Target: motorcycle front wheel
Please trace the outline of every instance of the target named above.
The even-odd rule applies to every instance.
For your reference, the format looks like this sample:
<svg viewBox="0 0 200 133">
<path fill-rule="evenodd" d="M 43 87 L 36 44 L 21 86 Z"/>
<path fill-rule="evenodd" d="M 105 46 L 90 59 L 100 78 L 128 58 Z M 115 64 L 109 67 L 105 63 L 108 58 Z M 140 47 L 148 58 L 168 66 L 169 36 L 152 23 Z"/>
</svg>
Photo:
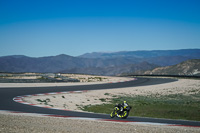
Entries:
<svg viewBox="0 0 200 133">
<path fill-rule="evenodd" d="M 115 111 L 113 111 L 112 113 L 111 111 L 110 117 L 113 118 L 115 117 Z"/>
</svg>

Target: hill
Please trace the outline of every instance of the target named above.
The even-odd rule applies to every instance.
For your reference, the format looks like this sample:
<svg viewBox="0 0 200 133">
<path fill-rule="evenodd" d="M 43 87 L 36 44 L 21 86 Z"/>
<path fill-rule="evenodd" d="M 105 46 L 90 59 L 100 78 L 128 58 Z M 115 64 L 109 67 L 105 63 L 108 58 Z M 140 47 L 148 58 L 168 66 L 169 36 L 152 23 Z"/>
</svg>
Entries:
<svg viewBox="0 0 200 133">
<path fill-rule="evenodd" d="M 141 62 L 143 63 L 134 64 L 122 65 L 118 66 L 104 67 L 98 67 L 82 68 L 76 68 L 68 70 L 61 71 L 61 73 L 75 73 L 82 74 L 80 73 L 84 74 L 99 75 L 103 75 L 107 76 L 114 75 L 119 75 L 123 73 L 132 73 L 139 70 L 151 70 L 159 66 L 152 64 L 151 64 L 147 62 Z"/>
<path fill-rule="evenodd" d="M 163 67 L 159 67 L 154 69 L 150 71 L 139 72 L 135 72 L 134 74 L 138 74 L 151 75 L 181 75 L 185 76 L 183 75 L 192 76 L 200 76 L 200 59 L 193 59 L 191 60 L 185 61 L 180 63 L 176 65 Z"/>
</svg>

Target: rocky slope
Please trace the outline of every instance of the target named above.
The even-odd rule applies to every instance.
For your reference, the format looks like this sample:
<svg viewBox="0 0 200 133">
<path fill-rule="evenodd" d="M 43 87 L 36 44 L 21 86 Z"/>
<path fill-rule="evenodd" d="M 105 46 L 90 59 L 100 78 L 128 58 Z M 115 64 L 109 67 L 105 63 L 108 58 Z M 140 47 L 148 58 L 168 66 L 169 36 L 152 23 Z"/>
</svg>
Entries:
<svg viewBox="0 0 200 133">
<path fill-rule="evenodd" d="M 134 73 L 136 74 L 140 74 L 161 75 L 187 75 L 196 76 L 200 76 L 200 59 L 195 59 L 191 60 L 185 61 L 176 65 L 164 67 L 160 67 L 156 68 L 151 71 L 140 72 Z"/>
</svg>

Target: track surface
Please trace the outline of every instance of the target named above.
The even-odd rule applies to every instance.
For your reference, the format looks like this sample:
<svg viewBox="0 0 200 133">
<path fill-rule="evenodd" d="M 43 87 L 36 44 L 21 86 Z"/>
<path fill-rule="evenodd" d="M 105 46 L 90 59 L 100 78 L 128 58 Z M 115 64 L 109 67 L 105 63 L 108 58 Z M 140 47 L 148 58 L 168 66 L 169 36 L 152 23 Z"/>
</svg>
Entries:
<svg viewBox="0 0 200 133">
<path fill-rule="evenodd" d="M 18 103 L 13 101 L 13 98 L 17 96 L 25 95 L 29 95 L 41 93 L 57 92 L 68 91 L 92 90 L 109 89 L 128 87 L 141 86 L 158 84 L 172 82 L 177 81 L 172 79 L 152 78 L 138 78 L 137 80 L 125 82 L 101 84 L 92 85 L 76 86 L 69 86 L 63 87 L 65 86 L 59 87 L 31 87 L 25 88 L 27 87 L 21 88 L 0 88 L 0 110 L 19 111 L 21 112 L 32 113 L 48 114 L 55 115 L 68 116 L 75 117 L 96 118 L 106 119 L 110 119 L 109 115 L 102 114 L 88 113 L 70 111 L 56 110 L 51 109 L 32 106 Z M 170 124 L 174 124 L 182 126 L 195 126 L 200 127 L 200 122 L 194 121 L 175 120 L 163 119 L 150 118 L 136 117 L 128 117 L 127 119 L 123 120 L 124 119 L 115 118 L 116 122 L 118 120 L 127 121 L 148 122 L 157 123 Z"/>
</svg>

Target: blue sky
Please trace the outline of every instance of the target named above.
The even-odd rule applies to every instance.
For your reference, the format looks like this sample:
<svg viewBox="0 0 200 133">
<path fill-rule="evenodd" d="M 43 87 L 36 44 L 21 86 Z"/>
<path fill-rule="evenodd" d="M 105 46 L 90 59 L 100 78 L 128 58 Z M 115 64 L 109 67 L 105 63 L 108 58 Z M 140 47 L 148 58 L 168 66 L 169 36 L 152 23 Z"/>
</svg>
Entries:
<svg viewBox="0 0 200 133">
<path fill-rule="evenodd" d="M 168 50 L 194 48 L 200 48 L 200 0 L 116 0 L 0 0 L 0 56 L 13 55 L 25 55 L 33 57 L 49 56 L 61 54 L 67 54 L 72 56 L 76 56 L 90 52 L 109 52 L 124 51 L 147 50 Z"/>
</svg>

